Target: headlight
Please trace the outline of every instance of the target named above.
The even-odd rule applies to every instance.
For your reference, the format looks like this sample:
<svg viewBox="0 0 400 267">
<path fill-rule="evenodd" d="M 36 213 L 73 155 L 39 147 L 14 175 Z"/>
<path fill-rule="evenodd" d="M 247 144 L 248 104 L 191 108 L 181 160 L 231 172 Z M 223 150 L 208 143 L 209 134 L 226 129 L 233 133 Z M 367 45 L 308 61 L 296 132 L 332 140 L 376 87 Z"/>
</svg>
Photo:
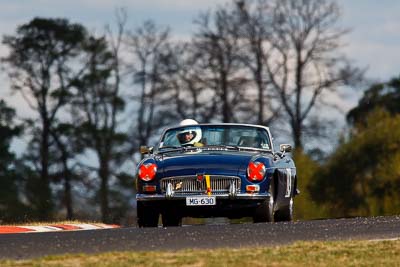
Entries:
<svg viewBox="0 0 400 267">
<path fill-rule="evenodd" d="M 266 172 L 266 168 L 264 164 L 260 162 L 250 162 L 248 166 L 247 171 L 248 179 L 253 182 L 257 182 L 263 180 Z"/>
<path fill-rule="evenodd" d="M 139 170 L 138 175 L 140 179 L 147 182 L 153 180 L 156 174 L 157 170 L 157 165 L 153 163 L 145 163 L 147 164 L 142 164 L 139 168 Z"/>
</svg>

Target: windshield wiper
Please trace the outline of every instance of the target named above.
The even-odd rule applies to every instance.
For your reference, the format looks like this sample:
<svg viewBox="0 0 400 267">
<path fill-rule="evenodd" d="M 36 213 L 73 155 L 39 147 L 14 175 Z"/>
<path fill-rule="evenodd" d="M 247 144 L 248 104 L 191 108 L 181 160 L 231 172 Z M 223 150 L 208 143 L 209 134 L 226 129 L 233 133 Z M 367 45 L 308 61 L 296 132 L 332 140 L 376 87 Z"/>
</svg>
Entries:
<svg viewBox="0 0 400 267">
<path fill-rule="evenodd" d="M 179 146 L 163 146 L 158 149 L 180 149 L 183 147 Z"/>
<path fill-rule="evenodd" d="M 187 146 L 164 146 L 158 149 L 158 153 L 165 153 L 179 151 L 189 151 L 201 149 L 203 147 Z"/>
<path fill-rule="evenodd" d="M 219 150 L 237 150 L 241 149 L 237 146 L 233 145 L 207 145 L 203 147 L 201 147 L 206 149 L 209 148 Z"/>
<path fill-rule="evenodd" d="M 250 147 L 238 146 L 238 149 L 241 150 L 257 151 L 264 152 L 271 152 L 271 149 L 260 148 Z"/>
<path fill-rule="evenodd" d="M 164 147 L 159 147 L 157 151 L 157 153 L 165 153 L 177 151 L 181 151 L 182 149 L 182 147 L 178 146 L 162 146 Z"/>
</svg>

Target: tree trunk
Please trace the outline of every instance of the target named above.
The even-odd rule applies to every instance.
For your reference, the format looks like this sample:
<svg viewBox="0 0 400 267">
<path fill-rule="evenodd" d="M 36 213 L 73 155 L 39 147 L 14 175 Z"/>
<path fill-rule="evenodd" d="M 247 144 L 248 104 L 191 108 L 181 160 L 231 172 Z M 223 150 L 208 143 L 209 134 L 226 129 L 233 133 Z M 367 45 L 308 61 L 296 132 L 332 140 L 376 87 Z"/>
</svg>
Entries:
<svg viewBox="0 0 400 267">
<path fill-rule="evenodd" d="M 69 220 L 73 220 L 74 218 L 73 208 L 72 203 L 71 189 L 70 178 L 71 177 L 67 176 L 65 178 L 65 204 L 67 213 L 66 215 L 66 219 Z"/>
<path fill-rule="evenodd" d="M 110 221 L 109 207 L 108 194 L 109 189 L 108 186 L 109 170 L 108 165 L 108 161 L 104 159 L 101 159 L 100 162 L 99 176 L 101 180 L 100 194 L 101 210 L 102 222 L 107 223 L 111 222 Z"/>
<path fill-rule="evenodd" d="M 229 91 L 227 87 L 228 87 L 226 79 L 226 74 L 223 72 L 221 72 L 221 86 L 222 92 L 223 110 L 222 109 L 223 117 L 223 121 L 224 123 L 228 123 L 231 122 L 229 99 L 228 95 Z"/>
<path fill-rule="evenodd" d="M 73 220 L 74 218 L 72 202 L 71 187 L 71 179 L 67 164 L 67 160 L 63 154 L 63 165 L 64 171 L 63 169 L 64 177 L 64 200 L 67 214 L 66 215 L 66 219 L 69 220 Z"/>
<path fill-rule="evenodd" d="M 258 90 L 258 100 L 257 98 L 258 104 L 258 123 L 259 125 L 263 125 L 264 123 L 264 97 L 263 99 L 264 93 L 264 88 L 262 78 L 262 71 L 260 66 L 259 64 L 256 73 L 256 77 L 255 77 Z"/>
<path fill-rule="evenodd" d="M 300 44 L 296 44 L 296 51 L 297 57 L 296 62 L 296 73 L 295 77 L 296 89 L 295 112 L 293 120 L 294 120 L 293 136 L 294 138 L 295 148 L 303 149 L 302 142 L 301 137 L 302 139 L 303 123 L 301 118 L 302 116 L 302 101 L 303 81 L 303 77 L 304 63 L 302 59 L 301 50 L 302 52 L 302 47 Z"/>
<path fill-rule="evenodd" d="M 294 145 L 296 149 L 303 149 L 302 138 L 302 129 L 301 122 L 296 121 L 296 122 L 292 124 L 292 131 L 293 135 Z"/>
<path fill-rule="evenodd" d="M 61 154 L 61 161 L 63 169 L 62 171 L 64 182 L 64 188 L 63 205 L 65 206 L 66 210 L 66 219 L 69 220 L 73 220 L 74 218 L 72 201 L 71 188 L 71 173 L 68 167 L 68 159 L 70 156 L 65 145 L 61 142 L 59 134 L 52 131 L 51 130 L 51 134 L 56 143 L 59 150 Z"/>
<path fill-rule="evenodd" d="M 49 166 L 49 123 L 46 117 L 41 119 L 43 119 L 43 128 L 41 140 L 41 162 L 40 183 L 41 183 L 39 188 L 40 192 L 38 197 L 39 199 L 38 215 L 39 219 L 44 221 L 49 220 L 51 215 L 52 209 L 52 200 L 48 170 Z"/>
</svg>

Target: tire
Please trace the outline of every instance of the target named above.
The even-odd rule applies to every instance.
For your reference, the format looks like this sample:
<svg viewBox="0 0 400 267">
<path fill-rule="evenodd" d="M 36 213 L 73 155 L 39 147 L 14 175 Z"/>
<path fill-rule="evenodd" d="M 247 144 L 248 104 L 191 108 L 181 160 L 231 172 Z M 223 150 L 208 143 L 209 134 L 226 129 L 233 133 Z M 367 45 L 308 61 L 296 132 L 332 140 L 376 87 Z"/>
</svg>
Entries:
<svg viewBox="0 0 400 267">
<path fill-rule="evenodd" d="M 292 221 L 293 219 L 293 207 L 294 209 L 293 197 L 291 197 L 289 203 L 289 205 L 282 208 L 276 211 L 275 210 L 274 218 L 275 222 L 288 221 Z"/>
<path fill-rule="evenodd" d="M 163 227 L 167 227 L 180 226 L 182 225 L 182 217 L 174 211 L 169 210 L 162 213 L 162 221 Z"/>
<path fill-rule="evenodd" d="M 138 201 L 137 204 L 137 223 L 139 227 L 157 227 L 158 225 L 159 216 L 159 212 L 155 207 L 149 206 L 144 206 L 142 202 Z"/>
<path fill-rule="evenodd" d="M 274 214 L 273 210 L 274 208 L 274 200 L 272 194 L 271 197 L 260 204 L 260 206 L 256 208 L 256 209 L 253 216 L 253 222 L 256 223 L 273 222 Z"/>
<path fill-rule="evenodd" d="M 270 196 L 270 198 L 266 200 L 258 207 L 256 209 L 253 216 L 253 221 L 254 223 L 258 223 L 273 222 L 274 220 L 274 215 L 275 195 L 276 190 L 275 185 L 275 174 L 274 177 L 271 182 L 269 190 Z"/>
</svg>

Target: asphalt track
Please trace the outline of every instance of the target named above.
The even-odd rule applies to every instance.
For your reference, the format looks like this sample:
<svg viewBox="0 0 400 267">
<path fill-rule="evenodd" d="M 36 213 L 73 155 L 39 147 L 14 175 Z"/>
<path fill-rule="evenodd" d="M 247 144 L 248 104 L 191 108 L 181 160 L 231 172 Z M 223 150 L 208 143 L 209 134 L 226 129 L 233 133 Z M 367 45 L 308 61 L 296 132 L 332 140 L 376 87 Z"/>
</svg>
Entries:
<svg viewBox="0 0 400 267">
<path fill-rule="evenodd" d="M 75 253 L 96 253 L 114 251 L 124 251 L 175 250 L 193 248 L 217 248 L 224 247 L 235 248 L 253 246 L 271 246 L 291 243 L 295 241 L 306 240 L 367 240 L 400 238 L 400 216 L 384 217 L 339 219 L 304 221 L 285 223 L 208 225 L 197 225 L 180 227 L 160 228 L 128 228 L 56 232 L 9 234 L 0 235 L 0 259 L 24 259 L 56 254 Z"/>
</svg>

